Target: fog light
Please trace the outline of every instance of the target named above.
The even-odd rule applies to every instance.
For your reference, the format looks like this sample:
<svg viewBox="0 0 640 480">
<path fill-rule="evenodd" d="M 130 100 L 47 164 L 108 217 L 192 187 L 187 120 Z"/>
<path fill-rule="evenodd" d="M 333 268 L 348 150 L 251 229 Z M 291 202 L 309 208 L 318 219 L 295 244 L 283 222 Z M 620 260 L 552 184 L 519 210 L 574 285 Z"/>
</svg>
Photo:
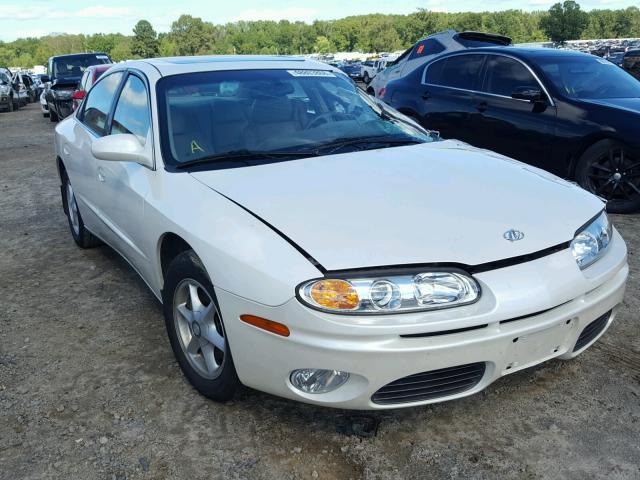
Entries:
<svg viewBox="0 0 640 480">
<path fill-rule="evenodd" d="M 330 392 L 342 386 L 349 378 L 349 373 L 335 370 L 313 369 L 300 369 L 292 372 L 290 376 L 290 380 L 293 386 L 299 390 L 305 393 L 317 394 Z"/>
</svg>

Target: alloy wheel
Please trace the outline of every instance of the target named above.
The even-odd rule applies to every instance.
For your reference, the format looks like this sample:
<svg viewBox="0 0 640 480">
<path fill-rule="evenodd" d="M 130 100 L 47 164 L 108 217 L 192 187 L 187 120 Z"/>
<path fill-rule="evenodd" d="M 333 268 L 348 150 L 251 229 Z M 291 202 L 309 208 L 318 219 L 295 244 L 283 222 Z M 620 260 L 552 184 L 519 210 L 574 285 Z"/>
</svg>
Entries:
<svg viewBox="0 0 640 480">
<path fill-rule="evenodd" d="M 67 180 L 67 203 L 69 219 L 72 228 L 75 235 L 78 236 L 80 235 L 80 231 L 79 212 L 77 204 L 73 190 L 71 184 Z"/>
<path fill-rule="evenodd" d="M 636 158 L 631 157 L 623 147 L 619 146 L 610 149 L 607 153 L 602 154 L 591 163 L 587 172 L 587 177 L 590 184 L 590 190 L 595 194 L 605 198 L 610 201 L 625 202 L 637 200 L 640 195 L 640 160 Z"/>
<path fill-rule="evenodd" d="M 184 279 L 178 285 L 174 294 L 173 309 L 174 325 L 182 351 L 189 363 L 199 375 L 207 379 L 215 379 L 221 374 L 226 358 L 227 345 L 226 338 L 220 315 L 215 303 L 202 285 L 194 279 Z"/>
</svg>

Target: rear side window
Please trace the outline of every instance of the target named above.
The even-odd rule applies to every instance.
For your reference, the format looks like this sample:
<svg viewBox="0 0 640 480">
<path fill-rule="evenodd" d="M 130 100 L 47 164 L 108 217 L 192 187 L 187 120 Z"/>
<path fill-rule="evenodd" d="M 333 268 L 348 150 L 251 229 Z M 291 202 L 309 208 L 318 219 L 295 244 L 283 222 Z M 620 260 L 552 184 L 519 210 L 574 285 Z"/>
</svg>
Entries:
<svg viewBox="0 0 640 480">
<path fill-rule="evenodd" d="M 480 87 L 480 74 L 484 59 L 484 55 L 473 54 L 471 55 L 458 55 L 439 60 L 429 65 L 426 70 L 425 75 L 425 83 L 439 86 L 456 88 L 468 90 L 474 90 Z"/>
<path fill-rule="evenodd" d="M 111 134 L 134 134 L 144 146 L 150 126 L 148 97 L 145 85 L 140 78 L 131 74 L 125 83 L 119 98 L 115 111 L 112 123 Z"/>
<path fill-rule="evenodd" d="M 440 42 L 434 39 L 426 39 L 417 43 L 411 52 L 411 54 L 409 57 L 409 61 L 415 58 L 422 57 L 429 55 L 434 55 L 442 52 L 446 49 Z"/>
<path fill-rule="evenodd" d="M 487 70 L 485 84 L 483 91 L 493 94 L 505 96 L 509 97 L 518 88 L 531 88 L 536 89 L 540 88 L 538 83 L 528 69 L 521 63 L 515 59 L 501 56 L 489 55 L 487 61 Z"/>
<path fill-rule="evenodd" d="M 99 136 L 106 136 L 107 120 L 115 95 L 116 91 L 119 86 L 123 76 L 123 72 L 116 72 L 106 77 L 96 85 L 90 92 L 85 102 L 80 121 L 93 131 Z"/>
</svg>

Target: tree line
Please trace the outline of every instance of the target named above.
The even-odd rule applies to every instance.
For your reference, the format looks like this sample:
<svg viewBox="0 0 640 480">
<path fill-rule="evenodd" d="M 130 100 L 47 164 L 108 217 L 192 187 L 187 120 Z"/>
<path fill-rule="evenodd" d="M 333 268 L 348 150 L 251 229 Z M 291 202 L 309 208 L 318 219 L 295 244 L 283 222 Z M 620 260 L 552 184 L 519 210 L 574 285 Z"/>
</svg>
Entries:
<svg viewBox="0 0 640 480">
<path fill-rule="evenodd" d="M 434 12 L 422 9 L 407 15 L 369 14 L 311 23 L 283 21 L 241 21 L 219 25 L 190 15 L 182 15 L 172 23 L 170 31 L 158 34 L 147 20 L 142 20 L 137 23 L 131 35 L 98 33 L 90 35 L 55 34 L 37 38 L 24 38 L 9 42 L 0 42 L 0 65 L 28 68 L 45 64 L 50 56 L 68 53 L 96 51 L 108 53 L 114 61 L 159 56 L 214 54 L 291 54 L 328 53 L 340 51 L 389 52 L 407 48 L 425 35 L 447 29 L 491 32 L 510 36 L 515 43 L 547 41 L 551 40 L 560 42 L 571 39 L 640 37 L 640 8 L 612 9 L 583 11 L 575 1 L 568 0 L 553 6 L 547 11 L 526 12 L 519 10 L 474 13 L 470 12 L 454 13 Z"/>
</svg>

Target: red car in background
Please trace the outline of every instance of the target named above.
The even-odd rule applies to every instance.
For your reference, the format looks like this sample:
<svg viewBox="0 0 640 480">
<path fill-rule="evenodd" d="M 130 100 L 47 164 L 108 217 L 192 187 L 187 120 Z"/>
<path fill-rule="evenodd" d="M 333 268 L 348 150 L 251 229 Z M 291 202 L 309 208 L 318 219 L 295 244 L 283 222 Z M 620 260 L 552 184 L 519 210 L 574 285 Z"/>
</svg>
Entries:
<svg viewBox="0 0 640 480">
<path fill-rule="evenodd" d="M 90 66 L 85 70 L 76 90 L 74 92 L 72 97 L 73 101 L 73 112 L 79 107 L 87 93 L 100 76 L 112 66 L 111 64 L 100 64 L 96 65 Z"/>
</svg>

